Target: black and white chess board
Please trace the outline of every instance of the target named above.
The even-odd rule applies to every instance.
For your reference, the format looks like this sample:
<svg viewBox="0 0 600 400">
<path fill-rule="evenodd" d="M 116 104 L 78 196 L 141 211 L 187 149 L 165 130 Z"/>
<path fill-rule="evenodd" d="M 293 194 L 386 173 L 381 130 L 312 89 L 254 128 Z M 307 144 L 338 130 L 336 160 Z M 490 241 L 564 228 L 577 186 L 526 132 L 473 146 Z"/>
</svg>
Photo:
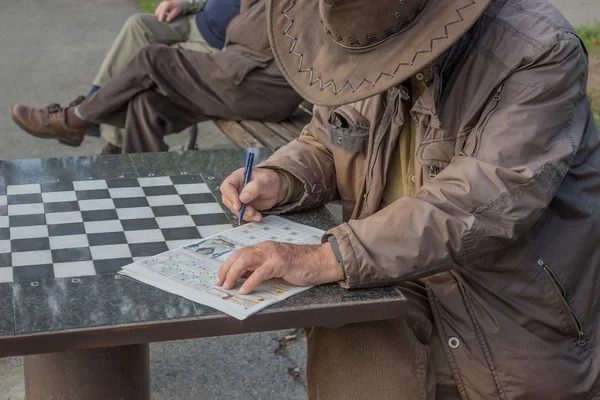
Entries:
<svg viewBox="0 0 600 400">
<path fill-rule="evenodd" d="M 231 228 L 228 219 L 205 183 L 197 176 L 177 176 L 106 180 L 95 180 L 6 186 L 6 195 L 0 196 L 0 282 L 31 281 L 47 278 L 73 277 L 118 272 L 123 265 L 166 251 Z"/>
</svg>

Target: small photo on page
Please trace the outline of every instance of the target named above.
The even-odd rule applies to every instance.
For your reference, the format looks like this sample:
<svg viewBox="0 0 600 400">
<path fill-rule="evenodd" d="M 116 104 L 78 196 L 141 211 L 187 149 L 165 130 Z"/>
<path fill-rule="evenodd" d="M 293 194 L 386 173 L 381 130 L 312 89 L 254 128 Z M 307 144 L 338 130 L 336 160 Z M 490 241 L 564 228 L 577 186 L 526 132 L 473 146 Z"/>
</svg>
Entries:
<svg viewBox="0 0 600 400">
<path fill-rule="evenodd" d="M 220 238 L 213 238 L 201 242 L 192 244 L 184 247 L 187 250 L 208 258 L 213 259 L 219 258 L 223 256 L 233 252 L 241 247 L 233 242 Z"/>
</svg>

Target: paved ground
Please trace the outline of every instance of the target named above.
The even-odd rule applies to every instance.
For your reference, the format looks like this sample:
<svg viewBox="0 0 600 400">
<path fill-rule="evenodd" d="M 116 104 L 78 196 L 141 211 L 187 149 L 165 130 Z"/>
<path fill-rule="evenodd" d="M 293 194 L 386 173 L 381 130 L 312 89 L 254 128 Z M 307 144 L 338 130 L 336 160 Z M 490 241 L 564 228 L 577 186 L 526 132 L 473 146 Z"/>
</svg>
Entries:
<svg viewBox="0 0 600 400">
<path fill-rule="evenodd" d="M 558 8 L 574 26 L 589 24 L 600 23 L 600 2 L 597 0 L 550 0 L 550 2 Z"/>
<path fill-rule="evenodd" d="M 42 106 L 55 101 L 66 103 L 76 95 L 86 92 L 107 47 L 126 18 L 136 10 L 134 4 L 126 0 L 95 0 L 91 1 L 71 0 L 25 0 L 16 2 L 0 1 L 0 70 L 2 74 L 0 87 L 0 159 L 87 155 L 97 154 L 102 146 L 101 139 L 88 138 L 80 148 L 71 148 L 47 141 L 41 142 L 22 133 L 14 126 L 9 116 L 10 104 L 17 103 Z M 262 399 L 305 399 L 303 379 L 305 351 L 303 337 L 299 334 L 298 339 L 285 341 L 284 338 L 290 331 L 158 344 L 152 346 L 152 383 L 154 400 L 225 399 L 257 398 Z M 0 359 L 0 400 L 22 400 L 23 396 L 21 359 Z M 551 0 L 576 25 L 600 20 L 600 3 L 596 0 Z M 217 132 L 212 124 L 202 124 L 204 135 L 199 145 L 206 148 L 231 146 L 230 142 Z M 176 145 L 186 139 L 180 135 L 173 135 L 169 144 Z"/>
<path fill-rule="evenodd" d="M 307 398 L 303 382 L 304 368 L 304 339 L 299 334 L 298 339 L 285 340 L 286 336 L 294 336 L 296 331 L 280 331 L 258 334 L 239 335 L 226 337 L 173 342 L 151 345 L 152 400 L 212 400 L 275 399 L 298 400 Z M 0 360 L 0 400 L 24 400 L 23 383 L 23 375 L 20 357 Z"/>
</svg>

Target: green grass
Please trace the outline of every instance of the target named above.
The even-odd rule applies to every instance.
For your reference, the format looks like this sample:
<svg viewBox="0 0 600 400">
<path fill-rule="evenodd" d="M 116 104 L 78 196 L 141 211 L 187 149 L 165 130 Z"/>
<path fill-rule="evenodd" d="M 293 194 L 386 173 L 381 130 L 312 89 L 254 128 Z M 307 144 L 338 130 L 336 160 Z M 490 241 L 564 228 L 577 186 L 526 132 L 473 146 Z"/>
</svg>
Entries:
<svg viewBox="0 0 600 400">
<path fill-rule="evenodd" d="M 593 26 L 582 26 L 577 28 L 577 32 L 585 44 L 586 47 L 592 52 L 597 53 L 600 49 L 600 24 Z"/>
<path fill-rule="evenodd" d="M 144 12 L 149 13 L 154 13 L 154 11 L 156 7 L 160 2 L 160 0 L 136 0 L 139 5 L 140 9 Z"/>
<path fill-rule="evenodd" d="M 600 56 L 600 24 L 596 24 L 595 26 L 585 26 L 576 28 L 578 34 L 584 42 L 591 55 L 595 57 Z M 597 125 L 600 126 L 600 92 L 597 88 L 593 89 L 590 88 L 588 93 L 592 103 L 592 111 Z M 590 71 L 590 74 L 600 74 L 600 71 Z"/>
<path fill-rule="evenodd" d="M 596 123 L 600 128 L 600 92 L 596 91 L 589 91 L 589 93 L 588 94 L 591 100 L 592 106 L 592 110 Z"/>
</svg>

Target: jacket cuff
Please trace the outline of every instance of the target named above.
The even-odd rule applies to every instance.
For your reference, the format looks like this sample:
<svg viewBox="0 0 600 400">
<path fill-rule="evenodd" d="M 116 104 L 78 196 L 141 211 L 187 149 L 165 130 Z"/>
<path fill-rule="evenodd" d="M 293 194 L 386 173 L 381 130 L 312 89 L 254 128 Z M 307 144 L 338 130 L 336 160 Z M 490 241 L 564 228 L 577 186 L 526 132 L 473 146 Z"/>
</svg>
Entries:
<svg viewBox="0 0 600 400">
<path fill-rule="evenodd" d="M 195 14 L 203 10 L 204 7 L 207 1 L 208 0 L 178 0 L 179 2 L 182 6 L 182 15 Z"/>
<path fill-rule="evenodd" d="M 309 200 L 308 189 L 308 183 L 303 181 L 290 170 L 284 167 L 267 165 L 266 163 L 262 163 L 254 168 L 264 168 L 271 169 L 290 178 L 292 182 L 291 186 L 288 186 L 288 193 L 286 194 L 286 198 L 270 210 L 263 212 L 264 215 L 276 215 L 298 211 L 300 209 L 304 207 Z"/>
<path fill-rule="evenodd" d="M 342 280 L 340 281 L 342 282 L 346 281 L 347 278 L 343 262 L 343 258 L 340 251 L 339 245 L 336 240 L 334 236 L 329 236 L 327 240 L 331 246 L 332 250 L 337 261 L 340 266 L 343 276 Z"/>
<path fill-rule="evenodd" d="M 287 192 L 285 198 L 276 206 L 281 206 L 290 203 L 299 201 L 301 199 L 304 189 L 304 187 L 301 182 L 288 172 L 283 170 L 275 169 L 278 174 L 287 181 Z"/>
<path fill-rule="evenodd" d="M 340 281 L 339 284 L 346 289 L 355 289 L 360 287 L 360 270 L 357 258 L 352 245 L 351 240 L 352 233 L 347 224 L 344 223 L 326 232 L 323 239 L 325 241 L 330 241 L 330 237 L 333 237 L 336 244 L 344 274 L 344 280 Z M 332 242 L 332 246 L 335 254 L 336 251 Z M 337 253 L 335 258 L 339 257 Z"/>
</svg>

